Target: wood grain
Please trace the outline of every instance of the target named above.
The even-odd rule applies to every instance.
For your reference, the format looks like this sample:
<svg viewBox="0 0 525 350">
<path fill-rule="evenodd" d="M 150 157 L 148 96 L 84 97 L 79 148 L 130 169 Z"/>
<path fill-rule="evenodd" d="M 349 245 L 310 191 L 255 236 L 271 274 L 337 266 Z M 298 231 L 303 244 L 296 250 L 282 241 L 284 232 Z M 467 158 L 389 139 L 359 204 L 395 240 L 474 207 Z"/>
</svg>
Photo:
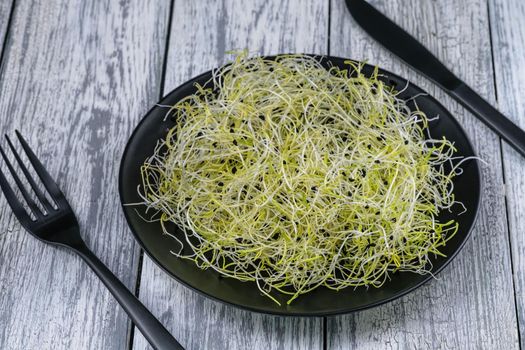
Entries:
<svg viewBox="0 0 525 350">
<path fill-rule="evenodd" d="M 23 133 L 65 193 L 77 215 L 87 244 L 130 289 L 135 287 L 138 250 L 121 213 L 117 189 L 117 176 L 121 153 L 129 135 L 142 115 L 158 97 L 170 1 L 98 1 L 74 0 L 24 1 L 17 1 L 0 81 L 0 130 L 10 133 L 16 128 Z M 23 231 L 13 217 L 2 195 L 0 202 L 0 349 L 126 349 L 130 323 L 127 316 L 102 284 L 80 259 L 63 250 L 44 245 Z"/>
<path fill-rule="evenodd" d="M 470 137 L 480 157 L 489 164 L 482 169 L 484 179 L 483 200 L 480 214 L 471 238 L 457 258 L 433 281 L 399 300 L 374 309 L 328 320 L 328 349 L 515 349 L 519 347 L 507 229 L 499 138 L 480 122 L 427 80 L 416 74 L 376 43 L 356 25 L 347 11 L 343 0 L 332 0 L 331 23 L 331 54 L 366 59 L 412 80 L 437 98 L 458 118 Z M 484 0 L 444 1 L 418 0 L 371 1 L 371 3 L 415 36 L 466 82 L 490 101 L 495 102 L 487 4 Z"/>
<path fill-rule="evenodd" d="M 165 93 L 193 76 L 223 63 L 228 58 L 224 51 L 245 48 L 254 53 L 273 54 L 285 52 L 303 52 L 326 53 L 328 26 L 328 1 L 305 2 L 300 0 L 216 1 L 183 1 L 175 0 L 168 59 Z M 207 299 L 174 281 L 159 270 L 149 258 L 144 257 L 139 297 L 161 320 L 187 349 L 319 349 L 323 348 L 322 318 L 290 318 L 269 316 L 248 312 Z M 138 335 L 135 339 L 134 349 L 143 349 L 147 347 L 143 337 Z"/>
<path fill-rule="evenodd" d="M 1 53 L 4 43 L 6 36 L 12 9 L 13 4 L 13 0 L 5 0 L 0 2 L 0 57 L 2 57 Z"/>
<path fill-rule="evenodd" d="M 494 60 L 496 86 L 499 109 L 521 127 L 525 130 L 525 86 L 523 82 L 525 78 L 525 2 L 517 0 L 499 1 L 490 0 L 489 4 Z M 503 157 L 509 227 L 511 243 L 517 312 L 520 332 L 521 348 L 525 348 L 525 214 L 525 204 L 523 200 L 525 192 L 525 159 L 505 143 L 503 149 Z"/>
</svg>

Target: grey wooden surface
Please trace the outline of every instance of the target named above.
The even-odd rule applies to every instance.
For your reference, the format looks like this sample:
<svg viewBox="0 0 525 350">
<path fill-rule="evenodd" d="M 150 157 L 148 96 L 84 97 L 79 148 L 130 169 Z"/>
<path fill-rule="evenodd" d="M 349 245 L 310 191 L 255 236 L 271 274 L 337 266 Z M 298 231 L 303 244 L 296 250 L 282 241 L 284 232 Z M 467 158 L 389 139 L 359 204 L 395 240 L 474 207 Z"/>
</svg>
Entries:
<svg viewBox="0 0 525 350">
<path fill-rule="evenodd" d="M 10 23 L 9 20 L 11 16 L 11 12 L 14 7 L 12 6 L 14 1 L 10 0 L 6 0 L 1 2 L 0 3 L 0 55 L 4 44 L 7 31 L 7 27 L 8 28 Z"/>
<path fill-rule="evenodd" d="M 489 6 L 494 58 L 496 93 L 500 110 L 510 117 L 517 124 L 525 129 L 525 86 L 523 82 L 525 75 L 525 1 L 505 1 L 489 0 Z M 516 309 L 521 337 L 521 347 L 525 349 L 525 214 L 525 194 L 525 161 L 509 145 L 503 144 L 503 153 L 504 175 L 506 187 L 507 211 L 512 252 L 513 272 L 515 291 Z"/>
<path fill-rule="evenodd" d="M 16 127 L 25 134 L 69 198 L 81 222 L 88 245 L 132 289 L 137 287 L 140 298 L 188 349 L 517 349 L 525 345 L 525 215 L 525 160 L 443 92 L 371 40 L 351 19 L 342 0 L 279 0 L 265 1 L 215 0 L 113 1 L 17 0 L 11 17 L 11 1 L 0 1 L 0 48 L 4 47 L 0 75 L 0 130 L 11 133 Z M 489 164 L 483 167 L 484 187 L 481 213 L 470 240 L 456 260 L 433 281 L 418 290 L 392 303 L 350 315 L 324 318 L 290 318 L 254 314 L 207 299 L 170 279 L 147 257 L 141 255 L 126 226 L 118 203 L 117 184 L 118 164 L 124 144 L 143 113 L 162 95 L 191 77 L 227 61 L 226 50 L 245 48 L 255 53 L 309 52 L 365 59 L 410 79 L 438 98 L 456 116 L 470 136 L 479 155 Z M 150 348 L 138 330 L 134 329 L 116 302 L 81 261 L 65 251 L 42 245 L 24 233 L 1 197 L 0 202 L 0 349 L 141 349 Z M 458 75 L 520 125 L 525 128 L 525 4 L 520 0 L 375 0 L 371 2 L 425 44 Z"/>
<path fill-rule="evenodd" d="M 83 236 L 91 248 L 128 287 L 134 288 L 137 280 L 138 247 L 131 237 L 120 209 L 117 187 L 119 159 L 129 135 L 140 118 L 159 97 L 164 45 L 168 23 L 169 1 L 156 1 L 153 7 L 149 1 L 101 1 L 69 0 L 28 1 L 18 0 L 15 5 L 0 75 L 0 130 L 12 134 L 15 128 L 20 130 L 36 150 L 69 199 L 83 229 Z M 10 212 L 2 195 L 0 202 L 0 349 L 123 349 L 127 348 L 130 323 L 126 315 L 101 283 L 80 259 L 64 250 L 45 245 L 25 233 Z"/>
</svg>

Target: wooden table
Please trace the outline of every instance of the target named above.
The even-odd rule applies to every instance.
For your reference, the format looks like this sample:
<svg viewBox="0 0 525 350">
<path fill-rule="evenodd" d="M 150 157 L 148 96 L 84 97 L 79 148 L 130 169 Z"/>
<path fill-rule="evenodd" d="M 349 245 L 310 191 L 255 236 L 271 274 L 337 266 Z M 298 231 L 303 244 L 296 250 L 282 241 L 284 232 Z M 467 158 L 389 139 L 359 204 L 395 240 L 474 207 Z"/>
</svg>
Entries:
<svg viewBox="0 0 525 350">
<path fill-rule="evenodd" d="M 259 0 L 255 1 L 201 0 L 112 1 L 108 0 L 1 0 L 0 5 L 0 130 L 12 134 L 15 128 L 21 130 L 64 190 L 79 218 L 87 244 L 149 308 L 187 349 L 517 349 L 525 346 L 525 183 L 525 159 L 434 85 L 407 67 L 367 36 L 350 17 L 343 0 Z M 409 295 L 381 307 L 344 316 L 321 318 L 286 318 L 251 313 L 207 299 L 171 279 L 142 253 L 131 235 L 120 208 L 117 186 L 119 161 L 126 141 L 143 114 L 163 95 L 187 79 L 228 60 L 227 50 L 244 48 L 263 54 L 294 52 L 328 54 L 367 60 L 408 78 L 438 98 L 459 120 L 487 165 L 483 166 L 483 205 L 473 234 L 458 258 L 434 280 Z M 80 259 L 65 251 L 42 244 L 23 231 L 2 197 L 0 203 L 0 349 L 143 349 L 149 346 L 102 284 Z M 377 0 L 371 2 L 421 41 L 452 70 L 517 123 L 525 127 L 525 2 L 518 0 Z"/>
</svg>

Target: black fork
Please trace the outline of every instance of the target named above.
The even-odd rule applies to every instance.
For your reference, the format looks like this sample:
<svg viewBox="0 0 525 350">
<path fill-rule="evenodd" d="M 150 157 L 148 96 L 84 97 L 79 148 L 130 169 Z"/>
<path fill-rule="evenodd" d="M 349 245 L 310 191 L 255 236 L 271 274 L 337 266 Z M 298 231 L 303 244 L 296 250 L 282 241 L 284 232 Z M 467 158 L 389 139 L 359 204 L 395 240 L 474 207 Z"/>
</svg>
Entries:
<svg viewBox="0 0 525 350">
<path fill-rule="evenodd" d="M 36 184 L 33 178 L 21 159 L 10 139 L 6 136 L 7 142 L 18 164 L 40 205 L 38 206 L 16 172 L 3 149 L 0 146 L 0 152 L 32 215 L 27 212 L 22 204 L 18 199 L 0 168 L 0 186 L 7 200 L 15 215 L 25 229 L 35 237 L 44 242 L 69 248 L 80 256 L 91 268 L 103 282 L 152 346 L 157 349 L 184 349 L 165 328 L 147 309 L 94 254 L 86 245 L 81 237 L 77 219 L 68 202 L 62 192 L 18 131 L 16 131 L 16 135 L 26 155 L 40 179 L 54 204 L 50 202 Z"/>
</svg>

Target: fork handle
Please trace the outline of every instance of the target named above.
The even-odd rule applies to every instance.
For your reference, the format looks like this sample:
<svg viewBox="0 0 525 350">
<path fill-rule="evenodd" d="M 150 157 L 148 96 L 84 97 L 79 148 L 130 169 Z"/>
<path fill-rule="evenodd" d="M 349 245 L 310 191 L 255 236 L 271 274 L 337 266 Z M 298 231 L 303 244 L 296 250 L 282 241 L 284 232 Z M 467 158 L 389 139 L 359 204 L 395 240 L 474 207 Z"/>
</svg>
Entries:
<svg viewBox="0 0 525 350">
<path fill-rule="evenodd" d="M 139 300 L 135 295 L 130 292 L 127 288 L 87 246 L 83 245 L 73 248 L 91 268 L 102 281 L 126 312 L 144 336 L 155 349 L 160 350 L 185 350 L 179 343 L 154 316 Z"/>
</svg>

